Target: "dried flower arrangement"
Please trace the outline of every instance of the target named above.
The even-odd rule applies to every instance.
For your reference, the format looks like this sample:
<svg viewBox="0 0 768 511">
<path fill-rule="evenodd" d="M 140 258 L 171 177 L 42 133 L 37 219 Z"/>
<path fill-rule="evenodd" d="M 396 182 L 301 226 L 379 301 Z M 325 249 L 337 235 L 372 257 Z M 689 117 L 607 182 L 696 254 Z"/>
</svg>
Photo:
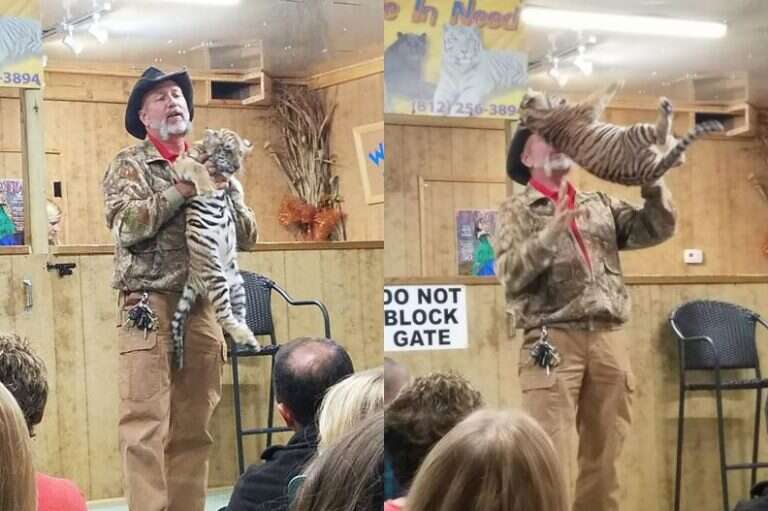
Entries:
<svg viewBox="0 0 768 511">
<path fill-rule="evenodd" d="M 329 142 L 331 122 L 336 107 L 335 103 L 328 106 L 319 93 L 300 86 L 282 86 L 275 91 L 274 106 L 282 144 L 278 149 L 268 141 L 264 147 L 287 177 L 292 194 L 282 201 L 278 217 L 281 224 L 293 230 L 297 238 L 314 241 L 346 239 L 338 176 L 332 175 L 331 168 L 335 162 L 330 153 Z"/>
</svg>

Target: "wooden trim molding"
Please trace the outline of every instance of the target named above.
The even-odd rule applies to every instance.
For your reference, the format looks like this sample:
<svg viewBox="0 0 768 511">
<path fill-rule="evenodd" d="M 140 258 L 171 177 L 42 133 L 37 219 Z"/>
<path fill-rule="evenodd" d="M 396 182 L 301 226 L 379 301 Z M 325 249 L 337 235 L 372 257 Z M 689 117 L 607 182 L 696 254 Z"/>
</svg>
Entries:
<svg viewBox="0 0 768 511">
<path fill-rule="evenodd" d="M 349 241 L 327 242 L 271 242 L 257 243 L 254 248 L 246 251 L 247 252 L 286 251 L 311 250 L 372 250 L 384 248 L 384 242 L 379 240 L 371 241 Z M 80 255 L 89 255 L 110 254 L 114 254 L 114 245 L 108 244 L 102 245 L 63 245 L 52 247 L 51 253 L 55 255 L 67 256 Z M 5 253 L 0 250 L 0 254 Z M 10 252 L 13 253 L 22 253 L 20 252 Z"/>
<path fill-rule="evenodd" d="M 0 246 L 0 255 L 27 255 L 31 254 L 31 247 L 27 245 L 23 245 L 21 246 Z"/>
<path fill-rule="evenodd" d="M 625 283 L 631 286 L 652 285 L 683 285 L 734 284 L 768 284 L 768 274 L 754 274 L 752 275 L 630 275 L 625 276 Z M 450 285 L 457 284 L 461 285 L 492 286 L 501 285 L 495 277 L 453 276 L 415 277 L 391 277 L 385 278 L 385 285 L 436 285 L 445 284 Z"/>
<path fill-rule="evenodd" d="M 315 75 L 296 81 L 306 85 L 311 89 L 321 89 L 364 78 L 372 75 L 379 74 L 384 72 L 384 61 L 383 56 L 366 61 Z M 289 80 L 282 80 L 286 82 Z"/>
</svg>

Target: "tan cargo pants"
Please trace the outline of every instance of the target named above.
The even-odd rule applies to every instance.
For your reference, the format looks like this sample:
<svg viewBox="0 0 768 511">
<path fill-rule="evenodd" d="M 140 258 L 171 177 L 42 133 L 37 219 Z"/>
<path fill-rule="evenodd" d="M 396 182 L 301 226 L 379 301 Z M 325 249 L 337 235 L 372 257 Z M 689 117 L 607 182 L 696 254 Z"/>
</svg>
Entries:
<svg viewBox="0 0 768 511">
<path fill-rule="evenodd" d="M 149 293 L 149 306 L 159 317 L 159 330 L 148 334 L 135 328 L 119 326 L 119 441 L 126 497 L 130 511 L 203 511 L 208 477 L 208 456 L 213 441 L 208 425 L 221 396 L 221 384 L 223 335 L 208 300 L 199 299 L 192 308 L 186 328 L 184 359 L 184 367 L 180 372 L 172 366 L 170 324 L 179 296 L 174 294 Z M 127 310 L 139 300 L 140 293 L 122 293 L 120 306 L 123 320 L 127 319 Z"/>
<path fill-rule="evenodd" d="M 561 457 L 574 511 L 615 511 L 619 509 L 618 459 L 631 421 L 631 406 L 634 387 L 634 377 L 630 368 L 625 336 L 622 331 L 586 331 L 549 328 L 549 340 L 561 354 L 561 364 L 548 374 L 546 370 L 530 363 L 528 347 L 539 339 L 540 331 L 536 330 L 526 333 L 520 355 L 519 371 L 525 409 L 536 418 L 551 437 L 557 451 Z M 574 425 L 578 434 L 578 441 L 575 440 Z M 577 460 L 578 471 L 571 465 Z"/>
</svg>

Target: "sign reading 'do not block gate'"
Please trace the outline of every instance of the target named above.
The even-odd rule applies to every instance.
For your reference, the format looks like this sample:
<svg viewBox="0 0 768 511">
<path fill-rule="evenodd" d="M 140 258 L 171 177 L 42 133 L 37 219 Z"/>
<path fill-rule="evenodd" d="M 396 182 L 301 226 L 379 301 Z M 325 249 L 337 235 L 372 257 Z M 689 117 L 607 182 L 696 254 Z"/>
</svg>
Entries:
<svg viewBox="0 0 768 511">
<path fill-rule="evenodd" d="M 464 286 L 416 285 L 412 286 L 384 286 L 384 317 L 385 351 L 437 350 L 464 349 L 468 348 L 468 335 L 466 305 L 466 290 Z"/>
</svg>

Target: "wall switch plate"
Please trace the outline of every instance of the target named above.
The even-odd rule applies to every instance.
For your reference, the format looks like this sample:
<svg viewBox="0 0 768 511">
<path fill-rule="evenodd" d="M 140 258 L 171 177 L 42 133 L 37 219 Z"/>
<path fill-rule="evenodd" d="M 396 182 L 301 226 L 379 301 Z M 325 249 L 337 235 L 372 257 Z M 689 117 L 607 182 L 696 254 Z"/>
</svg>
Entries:
<svg viewBox="0 0 768 511">
<path fill-rule="evenodd" d="M 685 264 L 703 264 L 703 251 L 699 249 L 684 249 L 683 259 Z"/>
</svg>

